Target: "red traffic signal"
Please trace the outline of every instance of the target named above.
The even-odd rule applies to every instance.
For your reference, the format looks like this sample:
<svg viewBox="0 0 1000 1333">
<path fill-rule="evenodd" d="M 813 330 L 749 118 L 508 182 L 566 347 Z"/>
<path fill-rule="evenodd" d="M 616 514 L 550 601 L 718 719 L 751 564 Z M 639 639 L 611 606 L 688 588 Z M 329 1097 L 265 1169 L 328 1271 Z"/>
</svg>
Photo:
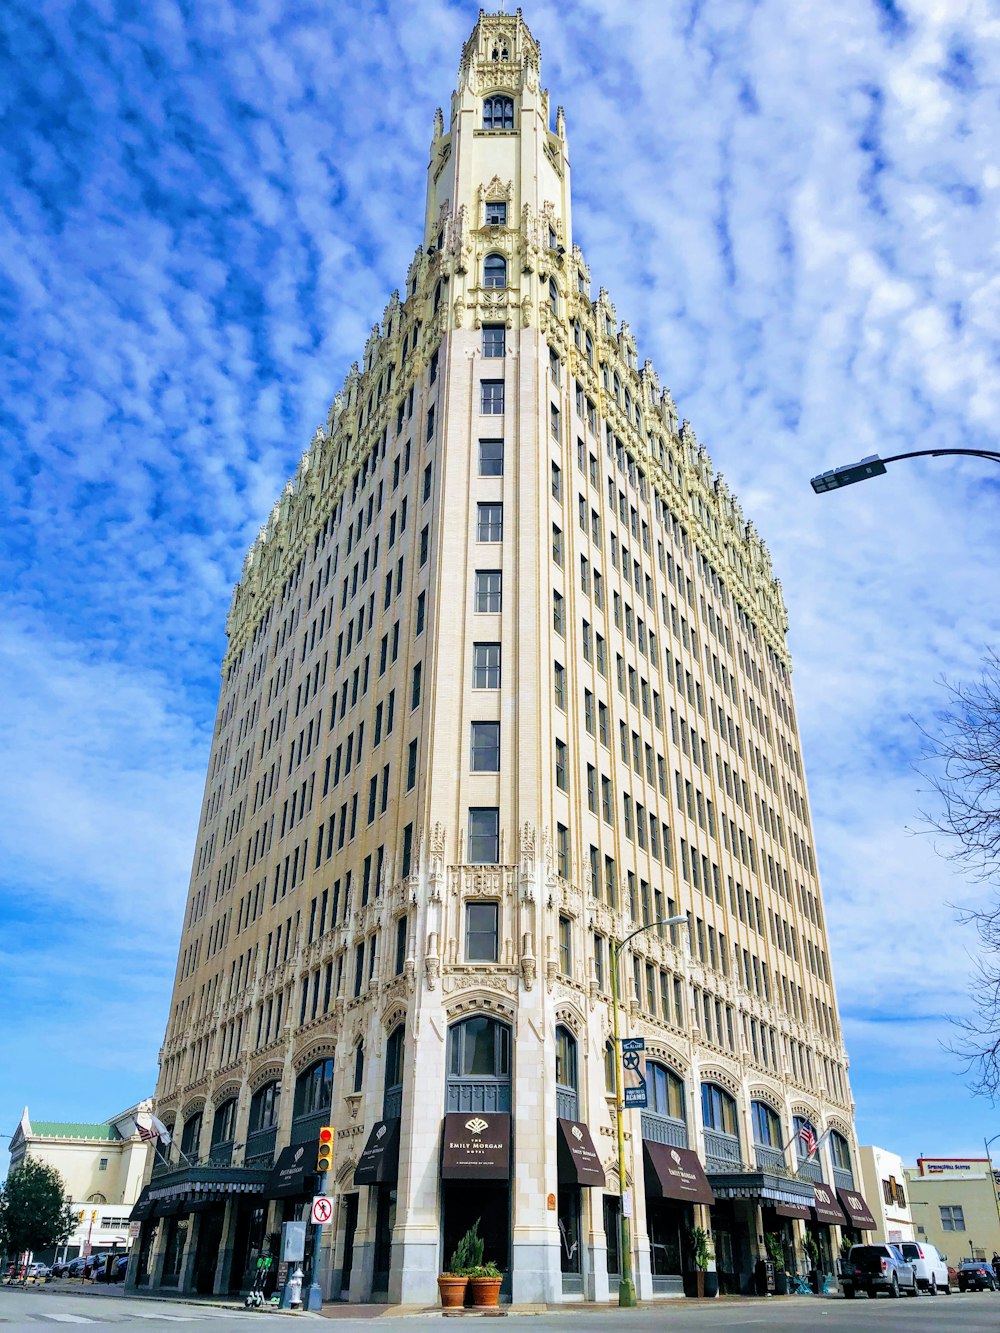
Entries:
<svg viewBox="0 0 1000 1333">
<path fill-rule="evenodd" d="M 324 1126 L 319 1130 L 318 1145 L 317 1172 L 324 1173 L 330 1171 L 333 1167 L 335 1130 L 332 1126 Z"/>
</svg>

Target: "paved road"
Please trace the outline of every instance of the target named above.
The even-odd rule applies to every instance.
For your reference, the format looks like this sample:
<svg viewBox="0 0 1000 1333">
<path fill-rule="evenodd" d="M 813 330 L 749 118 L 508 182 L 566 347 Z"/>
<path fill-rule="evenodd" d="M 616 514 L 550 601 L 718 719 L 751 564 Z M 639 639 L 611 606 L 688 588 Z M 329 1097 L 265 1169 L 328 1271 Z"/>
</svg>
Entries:
<svg viewBox="0 0 1000 1333">
<path fill-rule="evenodd" d="M 728 1333 L 732 1330 L 787 1330 L 791 1333 L 866 1333 L 884 1328 L 887 1333 L 1000 1333 L 1000 1293 L 971 1293 L 947 1297 L 847 1302 L 839 1298 L 799 1298 L 701 1303 L 679 1300 L 628 1311 L 590 1306 L 570 1306 L 538 1315 L 509 1315 L 499 1327 L 505 1333 L 579 1333 L 638 1333 Z M 32 1333 L 76 1326 L 121 1331 L 123 1324 L 168 1329 L 180 1324 L 220 1331 L 248 1325 L 271 1328 L 282 1324 L 287 1333 L 290 1315 L 266 1311 L 256 1312 L 122 1296 L 121 1292 L 48 1287 L 11 1290 L 0 1287 L 0 1325 L 4 1329 L 26 1329 Z M 441 1315 L 354 1317 L 352 1311 L 327 1309 L 336 1333 L 368 1333 L 375 1327 L 405 1333 L 459 1333 L 461 1326 Z M 315 1314 L 299 1316 L 314 1324 L 325 1317 Z"/>
</svg>

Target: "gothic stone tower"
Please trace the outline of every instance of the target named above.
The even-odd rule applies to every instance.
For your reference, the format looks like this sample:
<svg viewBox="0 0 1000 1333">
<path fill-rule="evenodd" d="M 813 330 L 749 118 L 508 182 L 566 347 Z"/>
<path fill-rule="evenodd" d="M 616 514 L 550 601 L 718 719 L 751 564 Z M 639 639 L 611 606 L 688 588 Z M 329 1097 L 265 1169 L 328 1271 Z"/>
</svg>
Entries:
<svg viewBox="0 0 1000 1333">
<path fill-rule="evenodd" d="M 843 1228 L 859 1225 L 835 1192 L 852 1190 L 856 1144 L 792 699 L 783 602 L 767 551 L 636 345 L 573 242 L 566 121 L 540 85 L 540 51 L 519 13 L 481 16 L 463 52 L 448 123 L 437 113 L 430 156 L 423 244 L 301 462 L 247 556 L 231 607 L 218 713 L 157 1095 L 159 1116 L 174 1127 L 173 1158 L 152 1176 L 135 1281 L 232 1291 L 247 1283 L 265 1236 L 307 1204 L 317 1127 L 336 1126 L 335 1223 L 325 1230 L 320 1277 L 328 1296 L 427 1303 L 459 1236 L 476 1220 L 513 1300 L 609 1299 L 619 1274 L 617 1159 L 613 1126 L 609 943 L 640 929 L 621 959 L 626 1032 L 646 1040 L 648 1107 L 631 1112 L 626 1157 L 639 1295 L 680 1294 L 693 1224 L 712 1226 L 722 1287 L 745 1286 L 767 1230 L 797 1256 L 809 1229 L 829 1263 Z M 654 923 L 686 913 L 691 931 Z"/>
</svg>

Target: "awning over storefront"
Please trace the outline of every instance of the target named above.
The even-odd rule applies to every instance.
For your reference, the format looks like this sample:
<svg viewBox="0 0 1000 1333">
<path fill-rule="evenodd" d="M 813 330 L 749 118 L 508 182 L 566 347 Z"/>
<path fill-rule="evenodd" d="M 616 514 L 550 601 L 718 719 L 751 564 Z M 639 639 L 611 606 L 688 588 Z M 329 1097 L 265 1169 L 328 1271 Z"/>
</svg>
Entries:
<svg viewBox="0 0 1000 1333">
<path fill-rule="evenodd" d="M 838 1188 L 837 1194 L 841 1204 L 849 1219 L 852 1226 L 862 1231 L 877 1231 L 877 1225 L 869 1207 L 864 1198 L 858 1191 Z"/>
<path fill-rule="evenodd" d="M 505 1113 L 447 1113 L 444 1120 L 442 1152 L 441 1178 L 445 1180 L 473 1182 L 480 1180 L 508 1180 L 510 1173 L 510 1115 Z"/>
<path fill-rule="evenodd" d="M 837 1202 L 830 1187 L 821 1181 L 813 1184 L 815 1203 L 812 1211 L 816 1221 L 827 1224 L 842 1225 L 846 1224 L 846 1217 Z"/>
<path fill-rule="evenodd" d="M 270 1173 L 264 1192 L 266 1198 L 284 1198 L 314 1194 L 316 1167 L 316 1147 L 312 1143 L 292 1145 L 283 1149 Z"/>
<path fill-rule="evenodd" d="M 129 1217 L 129 1221 L 144 1221 L 150 1218 L 153 1214 L 154 1202 L 149 1198 L 150 1188 L 147 1184 L 142 1190 L 133 1207 Z"/>
<path fill-rule="evenodd" d="M 643 1140 L 645 1191 L 653 1196 L 693 1203 L 712 1204 L 715 1198 L 701 1163 L 693 1151 L 649 1140 Z"/>
<path fill-rule="evenodd" d="M 559 1184 L 605 1187 L 605 1174 L 586 1123 L 563 1119 L 557 1119 L 558 1138 L 557 1145 L 558 1178 Z"/>
<path fill-rule="evenodd" d="M 354 1186 L 396 1183 L 398 1176 L 398 1163 L 400 1136 L 400 1122 L 399 1117 L 377 1122 L 369 1137 L 354 1173 Z"/>
<path fill-rule="evenodd" d="M 716 1199 L 752 1199 L 767 1207 L 785 1206 L 805 1211 L 792 1215 L 809 1217 L 814 1200 L 812 1184 L 767 1170 L 710 1172 L 708 1179 Z"/>
<path fill-rule="evenodd" d="M 788 1218 L 808 1221 L 812 1219 L 812 1209 L 805 1205 L 801 1205 L 785 1203 L 779 1203 L 774 1205 L 774 1211 L 777 1216 L 784 1218 Z"/>
<path fill-rule="evenodd" d="M 154 1203 L 152 1216 L 159 1218 L 171 1217 L 179 1215 L 184 1209 L 182 1200 L 175 1198 L 170 1199 L 162 1199 L 158 1200 Z"/>
</svg>

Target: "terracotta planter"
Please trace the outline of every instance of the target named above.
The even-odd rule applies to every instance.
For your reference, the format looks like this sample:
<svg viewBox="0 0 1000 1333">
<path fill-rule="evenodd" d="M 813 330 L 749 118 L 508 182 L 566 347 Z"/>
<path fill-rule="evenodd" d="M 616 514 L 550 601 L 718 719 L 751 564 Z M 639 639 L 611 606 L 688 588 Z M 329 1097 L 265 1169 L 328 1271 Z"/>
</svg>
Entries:
<svg viewBox="0 0 1000 1333">
<path fill-rule="evenodd" d="M 484 1277 L 469 1277 L 468 1282 L 471 1305 L 477 1307 L 496 1307 L 499 1303 L 499 1295 L 502 1277 Z"/>
<path fill-rule="evenodd" d="M 443 1274 L 438 1277 L 438 1285 L 442 1308 L 461 1308 L 464 1304 L 468 1278 L 463 1275 Z"/>
</svg>

